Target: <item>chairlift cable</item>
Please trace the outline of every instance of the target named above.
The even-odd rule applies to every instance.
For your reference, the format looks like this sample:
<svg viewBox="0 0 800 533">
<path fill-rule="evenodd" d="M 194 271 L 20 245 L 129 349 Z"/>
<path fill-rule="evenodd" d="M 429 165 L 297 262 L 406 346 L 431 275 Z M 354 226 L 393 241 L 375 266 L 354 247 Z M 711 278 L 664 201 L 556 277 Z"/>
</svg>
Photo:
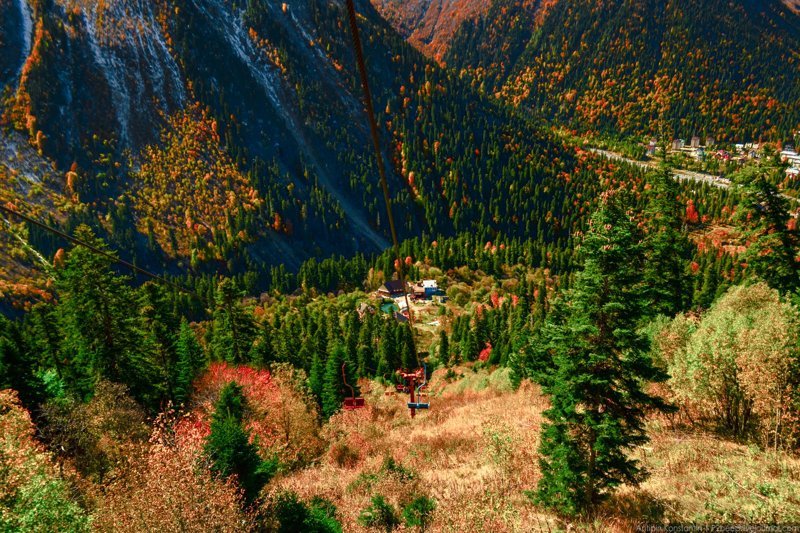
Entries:
<svg viewBox="0 0 800 533">
<path fill-rule="evenodd" d="M 58 236 L 75 245 L 80 246 L 96 254 L 104 257 L 137 273 L 190 295 L 205 303 L 205 300 L 197 293 L 185 287 L 170 281 L 163 277 L 148 271 L 131 263 L 121 259 L 112 253 L 105 251 L 81 239 L 72 236 L 58 229 L 43 223 L 33 218 L 7 206 L 0 204 L 0 211 L 20 219 L 39 228 Z"/>
<path fill-rule="evenodd" d="M 412 329 L 411 342 L 418 364 L 419 356 L 413 334 L 413 314 L 409 303 L 398 236 L 391 206 L 391 200 L 387 181 L 385 165 L 381 149 L 378 126 L 375 117 L 373 102 L 363 52 L 362 44 L 358 27 L 356 11 L 353 0 L 346 0 L 352 42 L 360 77 L 373 146 L 374 150 L 391 233 L 397 266 L 398 277 L 404 292 L 409 321 L 409 325 Z"/>
</svg>

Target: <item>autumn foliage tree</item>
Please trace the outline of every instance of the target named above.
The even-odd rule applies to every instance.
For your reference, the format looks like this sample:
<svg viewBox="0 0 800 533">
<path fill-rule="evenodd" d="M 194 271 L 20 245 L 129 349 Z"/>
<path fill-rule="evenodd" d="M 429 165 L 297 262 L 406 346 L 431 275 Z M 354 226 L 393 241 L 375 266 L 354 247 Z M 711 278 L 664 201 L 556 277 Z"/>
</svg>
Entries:
<svg viewBox="0 0 800 533">
<path fill-rule="evenodd" d="M 59 476 L 53 461 L 36 438 L 36 430 L 27 411 L 20 405 L 17 395 L 11 390 L 1 390 L 0 395 L 0 529 L 7 531 L 45 531 L 88 532 L 90 523 L 88 515 L 72 498 L 70 485 Z"/>
<path fill-rule="evenodd" d="M 156 419 L 150 443 L 138 460 L 131 463 L 126 473 L 108 484 L 94 523 L 99 530 L 128 531 L 208 531 L 235 532 L 251 530 L 256 525 L 253 517 L 241 508 L 241 493 L 233 480 L 220 478 L 212 472 L 211 464 L 204 452 L 209 427 L 191 416 L 176 417 L 174 413 L 164 413 Z"/>
<path fill-rule="evenodd" d="M 765 446 L 776 448 L 791 446 L 797 442 L 800 419 L 798 361 L 798 312 L 795 307 L 781 300 L 777 291 L 762 282 L 753 285 L 733 287 L 701 318 L 679 316 L 659 333 L 658 351 L 663 358 L 671 377 L 669 384 L 676 402 L 701 420 L 710 421 L 727 433 L 740 437 L 756 437 Z"/>
<path fill-rule="evenodd" d="M 198 105 L 193 105 L 170 119 L 168 126 L 162 134 L 161 145 L 148 146 L 143 152 L 141 167 L 136 177 L 136 186 L 133 203 L 140 231 L 153 233 L 156 242 L 169 256 L 194 257 L 198 261 L 226 258 L 228 249 L 248 241 L 251 237 L 244 223 L 244 214 L 258 210 L 263 200 L 222 147 L 216 124 Z"/>
</svg>

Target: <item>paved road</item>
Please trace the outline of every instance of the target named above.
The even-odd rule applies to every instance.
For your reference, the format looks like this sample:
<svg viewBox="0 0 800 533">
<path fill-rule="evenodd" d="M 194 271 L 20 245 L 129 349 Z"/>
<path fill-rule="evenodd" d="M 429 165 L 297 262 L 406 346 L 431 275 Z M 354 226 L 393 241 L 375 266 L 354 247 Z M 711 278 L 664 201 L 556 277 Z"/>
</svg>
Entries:
<svg viewBox="0 0 800 533">
<path fill-rule="evenodd" d="M 732 182 L 729 179 L 719 176 L 679 169 L 673 169 L 676 179 L 684 181 L 688 180 L 697 182 L 706 183 L 719 188 L 728 188 L 732 186 Z M 620 154 L 610 151 L 593 148 L 589 148 L 588 150 L 609 159 L 616 160 L 631 164 L 649 170 L 654 170 L 658 168 L 657 164 L 653 162 L 638 161 L 625 157 Z M 780 194 L 781 197 L 795 204 L 800 203 L 800 199 L 784 194 Z"/>
<path fill-rule="evenodd" d="M 704 183 L 707 183 L 713 186 L 723 188 L 730 188 L 731 182 L 729 179 L 714 175 L 686 170 L 678 169 L 674 169 L 675 177 L 680 180 L 686 180 Z M 620 161 L 650 170 L 654 170 L 658 168 L 657 164 L 653 162 L 637 161 L 623 156 L 614 152 L 589 147 L 589 151 L 610 159 Z"/>
</svg>

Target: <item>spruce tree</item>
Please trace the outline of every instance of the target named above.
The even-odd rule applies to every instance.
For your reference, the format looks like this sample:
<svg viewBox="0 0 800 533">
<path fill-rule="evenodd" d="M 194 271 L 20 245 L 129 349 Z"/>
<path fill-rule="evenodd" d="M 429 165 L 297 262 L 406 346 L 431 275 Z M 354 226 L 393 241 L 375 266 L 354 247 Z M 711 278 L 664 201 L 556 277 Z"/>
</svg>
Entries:
<svg viewBox="0 0 800 533">
<path fill-rule="evenodd" d="M 163 285 L 150 282 L 143 285 L 139 290 L 139 303 L 145 335 L 153 353 L 154 359 L 158 365 L 162 378 L 162 382 L 169 399 L 175 401 L 175 391 L 177 376 L 176 334 L 180 324 L 180 319 L 175 310 L 172 299 Z"/>
<path fill-rule="evenodd" d="M 450 352 L 449 339 L 447 334 L 445 330 L 441 328 L 439 335 L 439 349 L 438 353 L 440 361 L 445 364 L 449 363 L 450 356 Z"/>
<path fill-rule="evenodd" d="M 181 323 L 176 344 L 176 350 L 178 359 L 177 366 L 177 375 L 175 389 L 175 402 L 179 405 L 186 403 L 191 395 L 193 383 L 198 374 L 202 371 L 206 364 L 206 356 L 195 335 L 189 326 L 188 322 L 184 319 Z"/>
<path fill-rule="evenodd" d="M 216 403 L 211 425 L 211 431 L 206 441 L 205 451 L 210 460 L 212 472 L 224 478 L 235 476 L 242 490 L 245 503 L 249 505 L 257 499 L 261 490 L 276 472 L 277 464 L 273 461 L 264 461 L 259 457 L 257 445 L 250 442 L 249 434 L 243 427 L 245 401 L 241 388 L 234 382 L 229 382 L 221 391 L 220 396 Z"/>
<path fill-rule="evenodd" d="M 348 383 L 354 390 L 357 395 L 358 391 L 353 365 L 347 360 L 345 348 L 340 344 L 335 346 L 329 356 L 326 364 L 322 392 L 322 412 L 325 417 L 330 417 L 341 409 L 345 396 L 349 396 L 351 393 L 349 388 L 345 387 L 342 372 L 342 367 L 344 365 Z"/>
<path fill-rule="evenodd" d="M 275 353 L 273 349 L 273 330 L 268 320 L 264 320 L 258 332 L 258 335 L 251 349 L 249 356 L 250 361 L 258 368 L 266 368 L 268 365 L 276 360 Z"/>
<path fill-rule="evenodd" d="M 771 177 L 754 169 L 747 169 L 735 177 L 733 182 L 743 187 L 745 196 L 742 209 L 737 210 L 738 219 L 745 231 L 745 238 L 752 243 L 748 246 L 745 258 L 748 265 L 748 270 L 762 278 L 773 288 L 784 294 L 797 294 L 800 287 L 800 263 L 795 259 L 800 253 L 800 234 L 795 223 L 790 224 L 790 208 L 788 200 L 782 196 L 774 183 L 781 179 L 780 170 L 774 171 L 777 175 Z"/>
<path fill-rule="evenodd" d="M 41 379 L 36 375 L 37 365 L 20 333 L 20 329 L 17 324 L 0 315 L 0 389 L 12 388 L 18 392 L 21 400 L 27 407 L 33 407 L 45 399 L 45 387 Z"/>
<path fill-rule="evenodd" d="M 376 370 L 376 361 L 374 345 L 373 330 L 373 320 L 370 318 L 365 321 L 360 328 L 359 335 L 357 353 L 357 372 L 360 377 L 373 376 Z"/>
<path fill-rule="evenodd" d="M 591 219 L 591 227 L 583 242 L 584 268 L 565 297 L 565 312 L 553 312 L 543 332 L 543 343 L 549 346 L 552 359 L 538 376 L 544 392 L 550 396 L 551 406 L 545 413 L 548 422 L 543 425 L 540 449 L 542 475 L 536 495 L 538 501 L 567 515 L 589 511 L 617 486 L 624 483 L 635 485 L 645 478 L 646 473 L 628 452 L 647 441 L 644 424 L 647 408 L 668 408 L 661 400 L 646 393 L 643 389 L 647 382 L 664 381 L 667 376 L 656 368 L 649 356 L 647 339 L 638 330 L 641 318 L 647 313 L 642 284 L 643 251 L 636 225 L 624 211 L 617 198 L 610 197 Z"/>
<path fill-rule="evenodd" d="M 671 169 L 668 165 L 662 164 L 661 168 L 652 178 L 645 218 L 647 226 L 647 234 L 644 241 L 646 258 L 644 265 L 644 280 L 646 287 L 646 295 L 650 302 L 648 307 L 653 315 L 662 314 L 671 317 L 683 310 L 688 299 L 687 265 L 691 255 L 691 249 L 682 216 L 683 207 L 679 200 L 680 189 Z"/>
<path fill-rule="evenodd" d="M 216 306 L 214 310 L 211 347 L 211 351 L 215 360 L 225 361 L 234 364 L 246 364 L 257 330 L 253 316 L 241 303 L 242 292 L 236 289 L 232 280 L 224 279 L 219 284 L 217 288 Z"/>
<path fill-rule="evenodd" d="M 415 346 L 413 336 L 413 331 L 409 325 L 402 325 L 396 330 L 397 336 L 397 344 L 400 348 L 401 352 L 401 364 L 403 368 L 409 369 L 413 369 L 419 366 L 417 355 L 415 351 Z"/>
<path fill-rule="evenodd" d="M 58 308 L 63 336 L 62 352 L 69 357 L 66 382 L 73 393 L 85 397 L 93 392 L 95 382 L 100 378 L 127 385 L 137 399 L 154 407 L 161 398 L 161 390 L 153 384 L 159 382 L 151 348 L 144 330 L 135 293 L 129 285 L 129 279 L 118 275 L 111 270 L 112 260 L 77 245 L 68 254 L 63 266 L 56 271 L 56 287 L 61 298 Z M 82 224 L 75 232 L 76 237 L 104 251 L 109 251 L 103 241 L 95 237 L 90 228 Z"/>
<path fill-rule="evenodd" d="M 308 381 L 309 388 L 319 405 L 322 406 L 322 399 L 325 370 L 325 365 L 319 354 L 320 353 L 314 353 L 310 369 Z"/>
<path fill-rule="evenodd" d="M 386 377 L 389 376 L 394 376 L 396 371 L 400 368 L 401 364 L 400 356 L 395 337 L 395 329 L 397 328 L 392 320 L 388 320 L 384 326 L 380 340 L 378 358 L 377 375 Z"/>
<path fill-rule="evenodd" d="M 463 334 L 460 345 L 461 357 L 462 361 L 472 361 L 477 358 L 479 350 L 478 343 L 475 331 L 470 328 Z"/>
</svg>

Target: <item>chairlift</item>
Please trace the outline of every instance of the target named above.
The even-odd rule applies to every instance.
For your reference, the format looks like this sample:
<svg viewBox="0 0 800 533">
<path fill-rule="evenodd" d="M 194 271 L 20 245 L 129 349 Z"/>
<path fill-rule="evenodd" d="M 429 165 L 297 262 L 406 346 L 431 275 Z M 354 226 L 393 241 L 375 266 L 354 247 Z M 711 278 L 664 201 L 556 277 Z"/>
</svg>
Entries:
<svg viewBox="0 0 800 533">
<path fill-rule="evenodd" d="M 349 388 L 351 392 L 351 396 L 345 398 L 343 406 L 345 410 L 353 410 L 360 409 L 365 407 L 365 401 L 363 397 L 356 397 L 354 389 L 347 381 L 345 369 L 346 363 L 342 364 L 342 374 L 344 385 Z"/>
<path fill-rule="evenodd" d="M 416 410 L 426 410 L 430 409 L 429 394 L 428 395 L 427 368 L 423 362 L 423 368 L 417 370 L 413 372 L 398 371 L 398 374 L 408 383 L 407 388 L 410 394 L 410 398 L 406 406 L 410 409 L 412 418 L 415 416 Z"/>
</svg>

